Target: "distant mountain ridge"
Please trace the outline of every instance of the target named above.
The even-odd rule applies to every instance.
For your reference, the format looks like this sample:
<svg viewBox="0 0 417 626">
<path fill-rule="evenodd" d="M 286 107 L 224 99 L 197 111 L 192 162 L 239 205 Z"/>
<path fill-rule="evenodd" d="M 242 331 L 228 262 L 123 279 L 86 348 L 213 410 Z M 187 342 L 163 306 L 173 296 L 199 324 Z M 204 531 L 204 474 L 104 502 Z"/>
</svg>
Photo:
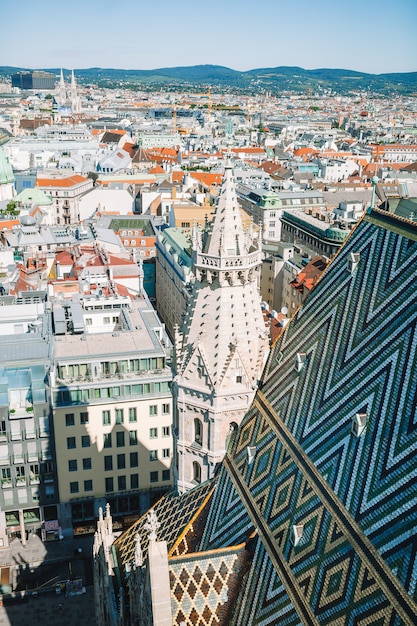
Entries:
<svg viewBox="0 0 417 626">
<path fill-rule="evenodd" d="M 336 91 L 343 92 L 368 90 L 385 93 L 392 91 L 410 95 L 417 95 L 417 72 L 373 74 L 351 70 L 323 68 L 308 70 L 300 67 L 282 66 L 271 68 L 259 68 L 246 71 L 238 71 L 227 67 L 207 64 L 201 65 L 159 68 L 148 70 L 132 70 L 105 68 L 74 69 L 77 80 L 83 83 L 94 83 L 100 86 L 115 87 L 130 86 L 140 88 L 159 88 L 165 85 L 181 89 L 193 86 L 226 88 L 230 87 L 253 92 L 259 91 L 286 90 L 302 92 L 306 90 L 327 89 L 331 88 Z M 0 77 L 10 74 L 31 69 L 6 66 L 0 66 Z M 61 68 L 42 68 L 59 76 Z M 64 69 L 66 79 L 72 70 Z"/>
</svg>

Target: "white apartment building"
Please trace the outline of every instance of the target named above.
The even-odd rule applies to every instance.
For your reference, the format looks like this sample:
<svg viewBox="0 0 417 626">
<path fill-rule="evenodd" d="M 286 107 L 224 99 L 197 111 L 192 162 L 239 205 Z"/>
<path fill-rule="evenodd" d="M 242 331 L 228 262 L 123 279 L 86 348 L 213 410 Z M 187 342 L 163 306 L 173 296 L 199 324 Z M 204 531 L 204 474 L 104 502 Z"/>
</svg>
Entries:
<svg viewBox="0 0 417 626">
<path fill-rule="evenodd" d="M 52 223 L 58 225 L 64 224 L 67 225 L 80 222 L 80 212 L 79 205 L 81 197 L 86 193 L 93 188 L 93 180 L 89 178 L 76 174 L 70 175 L 46 173 L 38 176 L 36 186 L 52 197 L 53 205 L 50 209 L 51 213 L 50 218 Z"/>
<path fill-rule="evenodd" d="M 125 518 L 143 510 L 172 485 L 172 419 L 171 370 L 169 364 L 170 343 L 154 310 L 145 298 L 84 296 L 54 303 L 53 314 L 55 337 L 55 352 L 51 378 L 58 477 L 60 500 L 60 523 L 64 537 L 88 528 L 98 516 L 98 509 L 110 502 L 113 513 L 122 526 Z"/>
</svg>

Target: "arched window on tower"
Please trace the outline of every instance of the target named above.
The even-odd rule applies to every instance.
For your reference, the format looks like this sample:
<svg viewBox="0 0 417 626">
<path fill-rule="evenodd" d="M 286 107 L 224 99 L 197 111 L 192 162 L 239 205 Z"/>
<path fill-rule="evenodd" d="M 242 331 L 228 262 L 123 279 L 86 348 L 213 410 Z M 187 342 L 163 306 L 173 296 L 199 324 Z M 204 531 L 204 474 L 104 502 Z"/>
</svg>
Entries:
<svg viewBox="0 0 417 626">
<path fill-rule="evenodd" d="M 201 446 L 202 444 L 203 426 L 201 420 L 195 417 L 194 422 L 194 441 Z"/>
<path fill-rule="evenodd" d="M 197 484 L 200 484 L 201 482 L 201 467 L 199 463 L 195 461 L 193 463 L 193 482 Z"/>
</svg>

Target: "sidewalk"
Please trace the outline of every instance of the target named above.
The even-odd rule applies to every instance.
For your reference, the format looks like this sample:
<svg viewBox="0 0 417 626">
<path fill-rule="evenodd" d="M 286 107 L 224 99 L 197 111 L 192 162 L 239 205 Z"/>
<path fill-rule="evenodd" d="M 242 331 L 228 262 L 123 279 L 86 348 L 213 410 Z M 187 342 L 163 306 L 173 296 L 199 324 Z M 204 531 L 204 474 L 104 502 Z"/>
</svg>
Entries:
<svg viewBox="0 0 417 626">
<path fill-rule="evenodd" d="M 74 556 L 74 551 L 79 547 L 83 548 L 83 553 L 92 554 L 93 536 L 86 536 L 74 539 L 64 539 L 61 541 L 54 541 L 43 543 L 37 535 L 33 535 L 27 542 L 24 547 L 19 539 L 13 540 L 9 547 L 5 549 L 0 549 L 0 567 L 11 566 L 28 563 L 33 564 L 45 561 L 69 559 Z"/>
<path fill-rule="evenodd" d="M 13 591 L 17 588 L 18 580 L 23 591 L 23 599 L 0 607 L 0 626 L 20 626 L 42 624 L 46 626 L 73 626 L 74 622 L 79 626 L 95 626 L 93 586 L 86 587 L 87 593 L 70 597 L 56 594 L 54 590 L 42 591 L 42 585 L 53 589 L 57 578 L 63 580 L 81 575 L 85 582 L 91 583 L 91 560 L 93 537 L 89 536 L 73 539 L 43 543 L 38 536 L 33 535 L 24 547 L 19 540 L 14 540 L 8 549 L 0 550 L 0 567 L 10 567 L 10 575 Z M 38 593 L 33 596 L 32 592 L 38 588 Z"/>
<path fill-rule="evenodd" d="M 57 596 L 53 593 L 49 593 L 41 594 L 36 598 L 31 597 L 26 603 L 0 607 L 0 626 L 75 626 L 95 626 L 94 598 L 93 587 L 88 587 L 87 593 L 79 596 L 65 597 Z M 62 610 L 59 609 L 59 603 L 62 603 Z"/>
</svg>

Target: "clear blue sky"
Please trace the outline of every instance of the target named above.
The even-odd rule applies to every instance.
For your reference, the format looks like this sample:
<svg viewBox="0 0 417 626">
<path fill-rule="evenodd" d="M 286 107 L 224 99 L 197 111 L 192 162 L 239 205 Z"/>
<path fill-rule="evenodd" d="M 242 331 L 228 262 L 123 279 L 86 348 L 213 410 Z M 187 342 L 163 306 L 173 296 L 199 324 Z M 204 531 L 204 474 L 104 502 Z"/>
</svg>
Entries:
<svg viewBox="0 0 417 626">
<path fill-rule="evenodd" d="M 108 68 L 143 69 L 204 64 L 222 65 L 238 70 L 287 65 L 310 69 L 327 67 L 349 69 L 373 73 L 417 71 L 417 0 L 285 0 L 156 0 L 119 0 L 7 0 L 1 6 L 0 64 L 34 69 L 60 67 L 71 69 L 95 67 Z"/>
</svg>

